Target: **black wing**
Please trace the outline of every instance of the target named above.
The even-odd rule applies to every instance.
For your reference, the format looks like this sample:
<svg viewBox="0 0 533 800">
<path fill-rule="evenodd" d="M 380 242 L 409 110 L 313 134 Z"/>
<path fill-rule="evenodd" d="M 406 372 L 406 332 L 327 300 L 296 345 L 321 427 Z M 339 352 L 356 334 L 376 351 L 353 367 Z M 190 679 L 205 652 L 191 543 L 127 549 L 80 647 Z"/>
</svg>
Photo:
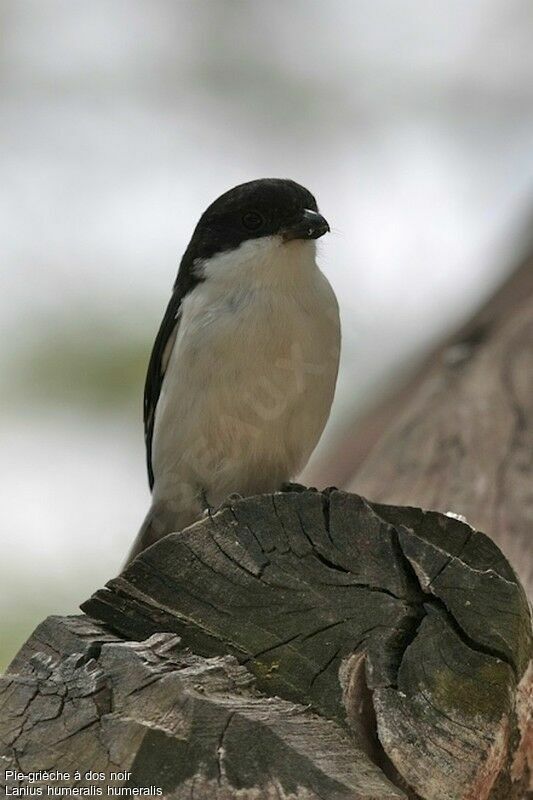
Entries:
<svg viewBox="0 0 533 800">
<path fill-rule="evenodd" d="M 149 362 L 144 389 L 144 429 L 149 487 L 153 489 L 154 479 L 152 464 L 152 443 L 156 409 L 167 366 L 178 330 L 181 305 L 184 297 L 201 281 L 182 263 L 164 316 L 155 340 Z"/>
</svg>

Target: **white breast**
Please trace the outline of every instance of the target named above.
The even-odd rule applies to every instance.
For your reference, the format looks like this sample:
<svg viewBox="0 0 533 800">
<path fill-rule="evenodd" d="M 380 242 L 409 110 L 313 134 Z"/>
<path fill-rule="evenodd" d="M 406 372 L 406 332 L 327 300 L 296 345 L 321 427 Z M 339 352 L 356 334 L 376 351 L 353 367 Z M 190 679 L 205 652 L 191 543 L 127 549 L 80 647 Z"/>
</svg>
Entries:
<svg viewBox="0 0 533 800">
<path fill-rule="evenodd" d="M 156 412 L 153 448 L 154 497 L 194 496 L 199 487 L 205 490 L 211 504 L 218 505 L 228 493 L 252 494 L 274 490 L 302 469 L 318 441 L 329 414 L 337 375 L 340 341 L 338 307 L 332 288 L 316 265 L 314 242 L 281 243 L 277 236 L 245 243 L 236 252 L 219 255 L 203 265 L 205 281 L 197 286 L 183 302 L 177 336 L 169 361 Z"/>
</svg>

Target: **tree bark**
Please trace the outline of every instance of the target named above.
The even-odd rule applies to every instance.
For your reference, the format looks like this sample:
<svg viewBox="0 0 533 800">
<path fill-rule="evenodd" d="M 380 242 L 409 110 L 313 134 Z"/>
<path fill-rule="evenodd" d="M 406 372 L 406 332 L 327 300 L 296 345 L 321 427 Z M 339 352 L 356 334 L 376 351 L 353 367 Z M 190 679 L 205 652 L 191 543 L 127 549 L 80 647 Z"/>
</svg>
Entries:
<svg viewBox="0 0 533 800">
<path fill-rule="evenodd" d="M 171 534 L 140 555 L 126 570 L 81 606 L 89 617 L 50 619 L 38 629 L 13 662 L 0 687 L 3 709 L 0 738 L 6 771 L 52 768 L 82 773 L 68 785 L 159 789 L 166 798 L 265 800 L 269 798 L 388 800 L 510 800 L 523 797 L 529 780 L 533 740 L 531 725 L 531 621 L 527 599 L 512 569 L 492 541 L 458 520 L 438 513 L 369 503 L 358 496 L 334 490 L 324 493 L 310 491 L 242 499 L 181 533 Z M 88 770 L 106 773 L 101 782 L 82 777 Z M 15 776 L 6 780 L 6 791 L 25 782 Z M 114 779 L 111 772 L 131 773 Z"/>
<path fill-rule="evenodd" d="M 351 454 L 351 476 L 346 482 L 347 488 L 379 501 L 461 513 L 475 527 L 486 532 L 501 548 L 516 569 L 529 595 L 533 594 L 533 256 L 529 256 L 474 318 L 430 357 L 413 378 L 357 424 L 353 439 L 364 441 L 364 449 Z"/>
</svg>

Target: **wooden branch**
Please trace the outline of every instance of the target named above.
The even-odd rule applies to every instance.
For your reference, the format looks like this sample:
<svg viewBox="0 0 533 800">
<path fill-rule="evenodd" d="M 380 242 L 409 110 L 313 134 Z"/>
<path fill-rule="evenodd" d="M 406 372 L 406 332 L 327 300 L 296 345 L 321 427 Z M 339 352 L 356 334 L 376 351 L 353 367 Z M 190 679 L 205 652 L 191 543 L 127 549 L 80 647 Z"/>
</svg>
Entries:
<svg viewBox="0 0 533 800">
<path fill-rule="evenodd" d="M 157 786 L 170 798 L 265 800 L 272 798 L 472 800 L 513 800 L 523 797 L 533 759 L 531 645 L 531 621 L 526 597 L 511 567 L 491 540 L 461 522 L 438 513 L 371 504 L 357 496 L 335 491 L 279 494 L 242 500 L 184 531 L 161 539 L 82 606 L 92 618 L 54 619 L 41 626 L 20 653 L 0 686 L 4 710 L 0 734 L 4 762 L 24 770 L 50 768 L 132 771 L 122 787 Z"/>
<path fill-rule="evenodd" d="M 533 468 L 533 258 L 531 254 L 503 286 L 472 320 L 434 354 L 406 386 L 360 422 L 352 438 L 365 442 L 362 452 L 366 457 L 358 468 L 358 459 L 352 460 L 352 477 L 346 481 L 347 488 L 379 501 L 461 513 L 475 527 L 488 533 L 501 548 L 517 571 L 528 592 L 533 596 L 533 492 L 531 488 Z"/>
</svg>

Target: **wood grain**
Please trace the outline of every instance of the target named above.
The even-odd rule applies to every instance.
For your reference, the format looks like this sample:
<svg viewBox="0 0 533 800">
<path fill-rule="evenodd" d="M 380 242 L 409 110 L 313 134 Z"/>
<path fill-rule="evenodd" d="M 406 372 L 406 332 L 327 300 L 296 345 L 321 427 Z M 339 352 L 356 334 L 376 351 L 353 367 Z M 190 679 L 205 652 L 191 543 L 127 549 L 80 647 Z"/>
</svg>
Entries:
<svg viewBox="0 0 533 800">
<path fill-rule="evenodd" d="M 254 674 L 259 690 L 306 706 L 351 731 L 358 744 L 397 786 L 416 797 L 433 798 L 437 784 L 442 800 L 465 799 L 475 786 L 479 799 L 520 797 L 523 785 L 509 777 L 519 736 L 515 718 L 518 690 L 531 658 L 531 621 L 526 597 L 513 570 L 491 540 L 456 519 L 415 509 L 373 505 L 358 496 L 334 491 L 283 494 L 242 500 L 180 534 L 173 534 L 140 556 L 125 572 L 83 605 L 85 611 L 125 637 L 146 636 L 158 630 L 172 630 L 196 652 L 207 658 L 230 652 Z M 369 700 L 362 720 L 361 701 Z"/>
<path fill-rule="evenodd" d="M 0 728 L 1 760 L 5 771 L 60 770 L 72 776 L 59 782 L 35 781 L 33 787 L 61 786 L 72 789 L 117 788 L 128 790 L 154 787 L 170 800 L 228 800 L 271 800 L 275 798 L 351 800 L 355 798 L 379 800 L 404 800 L 408 796 L 394 786 L 340 727 L 301 706 L 258 694 L 251 674 L 230 656 L 204 659 L 187 651 L 174 634 L 156 634 L 141 643 L 124 641 L 83 617 L 49 618 L 25 648 L 25 655 L 34 654 L 28 662 L 21 656 L 0 682 L 1 724 Z M 9 795 L 29 785 L 26 780 L 0 780 Z M 56 647 L 56 659 L 40 651 L 44 633 L 47 648 Z M 105 774 L 105 780 L 84 777 L 88 771 Z M 112 778 L 113 772 L 131 773 L 126 779 Z"/>
<path fill-rule="evenodd" d="M 161 787 L 165 798 L 333 800 L 519 800 L 528 786 L 533 758 L 532 696 L 532 630 L 528 602 L 515 572 L 492 541 L 457 519 L 433 511 L 369 503 L 358 495 L 331 490 L 282 493 L 232 501 L 216 514 L 157 542 L 81 606 L 88 616 L 46 620 L 23 647 L 0 684 L 0 755 L 6 768 L 39 769 L 130 770 L 124 788 Z"/>
</svg>

